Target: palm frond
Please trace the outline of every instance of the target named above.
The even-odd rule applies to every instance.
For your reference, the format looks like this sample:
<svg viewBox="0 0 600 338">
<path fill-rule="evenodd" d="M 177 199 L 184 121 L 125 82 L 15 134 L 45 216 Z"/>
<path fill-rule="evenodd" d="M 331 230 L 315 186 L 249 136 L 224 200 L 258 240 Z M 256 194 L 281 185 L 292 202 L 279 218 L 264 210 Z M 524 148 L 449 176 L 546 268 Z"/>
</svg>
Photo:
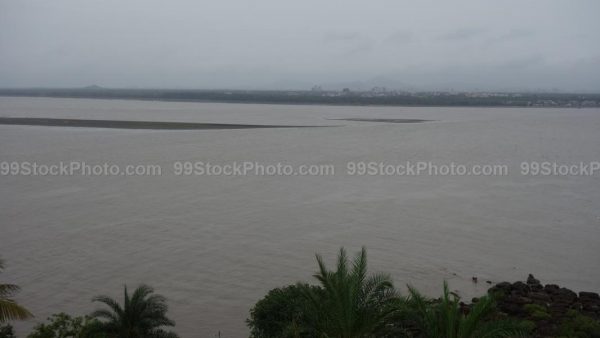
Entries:
<svg viewBox="0 0 600 338">
<path fill-rule="evenodd" d="M 4 298 L 0 298 L 0 322 L 4 322 L 10 320 L 23 320 L 28 319 L 33 317 L 33 314 L 23 307 L 18 304 L 13 300 Z"/>
<path fill-rule="evenodd" d="M 321 283 L 322 294 L 317 295 L 313 292 L 307 292 L 307 296 L 317 317 L 317 332 L 324 337 L 371 337 L 384 329 L 389 322 L 390 314 L 395 310 L 392 306 L 396 295 L 391 279 L 388 275 L 380 274 L 367 276 L 367 258 L 365 247 L 354 257 L 350 267 L 345 248 L 341 248 L 338 255 L 336 270 L 332 271 L 328 270 L 320 255 L 316 255 L 319 270 L 314 276 Z"/>
<path fill-rule="evenodd" d="M 348 261 L 347 257 L 346 250 L 342 247 L 338 256 L 337 272 L 336 270 L 336 272 L 338 276 L 346 276 L 347 274 L 347 265 Z"/>
<path fill-rule="evenodd" d="M 146 297 L 154 292 L 153 288 L 147 285 L 143 284 L 136 288 L 136 289 L 131 297 L 131 302 L 134 303 L 138 303 L 143 301 Z M 164 300 L 164 297 L 157 295 L 153 296 L 156 297 L 160 297 Z"/>
<path fill-rule="evenodd" d="M 469 313 L 465 318 L 461 326 L 460 331 L 460 335 L 464 337 L 469 337 L 473 335 L 479 325 L 481 325 L 486 316 L 493 312 L 495 304 L 493 300 L 489 296 L 485 296 L 480 298 L 478 302 L 474 304 Z"/>
<path fill-rule="evenodd" d="M 117 322 L 119 319 L 117 315 L 115 313 L 105 309 L 98 309 L 94 311 L 89 315 L 93 318 L 100 319 L 105 319 L 111 321 Z"/>
<path fill-rule="evenodd" d="M 103 303 L 108 306 L 111 310 L 115 312 L 117 315 L 122 316 L 124 311 L 120 304 L 109 296 L 99 295 L 101 296 L 97 296 L 92 299 L 93 302 L 99 302 Z"/>
<path fill-rule="evenodd" d="M 169 331 L 165 331 L 161 329 L 158 329 L 151 332 L 146 336 L 149 338 L 178 338 L 178 335 L 174 333 Z"/>
<path fill-rule="evenodd" d="M 352 275 L 354 276 L 361 281 L 366 277 L 367 269 L 367 257 L 366 248 L 362 247 L 361 251 L 356 257 L 353 262 L 353 266 Z"/>
<path fill-rule="evenodd" d="M 7 298 L 12 296 L 18 292 L 20 291 L 20 287 L 16 285 L 12 284 L 0 284 L 0 298 Z"/>
<path fill-rule="evenodd" d="M 492 321 L 488 321 L 481 324 L 471 337 L 484 338 L 504 338 L 509 337 L 513 338 L 524 337 L 528 337 L 527 332 L 520 328 L 519 323 L 511 320 L 496 320 Z"/>
<path fill-rule="evenodd" d="M 32 313 L 22 306 L 18 304 L 10 298 L 20 291 L 20 287 L 16 285 L 12 284 L 0 284 L 0 322 L 4 322 L 10 320 L 24 320 L 33 317 Z M 4 260 L 0 259 L 0 273 L 5 269 Z"/>
<path fill-rule="evenodd" d="M 126 285 L 123 289 L 123 306 L 108 296 L 97 296 L 92 300 L 106 304 L 109 309 L 99 309 L 92 313 L 92 317 L 102 320 L 97 329 L 110 337 L 115 336 L 125 338 L 154 337 L 177 337 L 174 333 L 165 331 L 160 327 L 169 326 L 175 326 L 175 322 L 165 316 L 168 309 L 165 298 L 161 295 L 153 294 L 154 290 L 149 286 L 145 285 L 141 285 L 130 295 Z"/>
</svg>

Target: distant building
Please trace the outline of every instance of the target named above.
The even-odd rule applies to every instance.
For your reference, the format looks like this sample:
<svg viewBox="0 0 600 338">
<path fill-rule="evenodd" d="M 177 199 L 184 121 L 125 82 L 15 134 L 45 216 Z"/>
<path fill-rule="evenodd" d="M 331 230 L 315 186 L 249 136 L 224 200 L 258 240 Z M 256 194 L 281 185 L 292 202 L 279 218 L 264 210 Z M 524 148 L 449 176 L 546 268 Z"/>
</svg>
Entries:
<svg viewBox="0 0 600 338">
<path fill-rule="evenodd" d="M 591 100 L 585 100 L 581 102 L 581 107 L 594 107 L 596 106 L 596 102 Z"/>
</svg>

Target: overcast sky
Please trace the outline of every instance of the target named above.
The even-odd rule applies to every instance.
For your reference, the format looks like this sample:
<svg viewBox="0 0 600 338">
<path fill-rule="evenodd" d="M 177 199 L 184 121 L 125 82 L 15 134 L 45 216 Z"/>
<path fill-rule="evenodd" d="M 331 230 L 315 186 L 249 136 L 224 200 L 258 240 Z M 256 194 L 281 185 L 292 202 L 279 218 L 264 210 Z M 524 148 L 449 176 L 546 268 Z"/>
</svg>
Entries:
<svg viewBox="0 0 600 338">
<path fill-rule="evenodd" d="M 500 90 L 549 90 L 600 92 L 600 0 L 518 0 L 474 1 L 328 0 L 219 0 L 211 1 L 189 0 L 88 0 L 0 0 L 0 87 L 50 86 L 55 87 L 84 86 L 94 84 L 110 87 L 213 88 L 309 88 L 315 85 L 331 88 L 342 86 L 367 87 L 376 85 L 408 89 Z"/>
</svg>

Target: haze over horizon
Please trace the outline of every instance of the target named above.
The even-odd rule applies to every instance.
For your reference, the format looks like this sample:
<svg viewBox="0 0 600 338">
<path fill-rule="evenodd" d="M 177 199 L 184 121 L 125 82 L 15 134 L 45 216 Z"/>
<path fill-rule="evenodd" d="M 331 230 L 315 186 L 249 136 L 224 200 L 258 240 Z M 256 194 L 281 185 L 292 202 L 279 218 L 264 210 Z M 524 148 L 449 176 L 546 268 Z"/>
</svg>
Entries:
<svg viewBox="0 0 600 338">
<path fill-rule="evenodd" d="M 253 2 L 237 0 L 215 2 L 201 1 L 92 1 L 58 0 L 50 2 L 25 0 L 0 0 L 0 87 L 80 87 L 95 84 L 107 87 L 155 88 L 306 89 L 319 84 L 325 89 L 347 88 L 366 89 L 376 86 L 408 90 L 552 90 L 600 93 L 600 1 L 456 1 L 452 2 L 428 1 L 328 1 L 285 2 L 272 0 Z"/>
</svg>

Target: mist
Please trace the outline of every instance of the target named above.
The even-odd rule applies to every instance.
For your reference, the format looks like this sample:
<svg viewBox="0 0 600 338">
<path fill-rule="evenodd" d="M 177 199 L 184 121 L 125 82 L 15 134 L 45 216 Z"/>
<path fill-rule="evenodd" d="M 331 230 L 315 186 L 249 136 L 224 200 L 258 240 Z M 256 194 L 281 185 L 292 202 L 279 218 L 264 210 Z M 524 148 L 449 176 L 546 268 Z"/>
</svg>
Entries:
<svg viewBox="0 0 600 338">
<path fill-rule="evenodd" d="M 240 0 L 222 1 L 91 1 L 61 0 L 50 1 L 2 0 L 0 4 L 0 87 L 77 87 L 95 84 L 106 87 L 153 88 L 309 89 L 316 84 L 328 89 L 347 87 L 362 89 L 378 86 L 406 90 L 473 90 L 524 91 L 536 90 L 600 92 L 600 1 L 372 1 L 244 1 Z"/>
</svg>

